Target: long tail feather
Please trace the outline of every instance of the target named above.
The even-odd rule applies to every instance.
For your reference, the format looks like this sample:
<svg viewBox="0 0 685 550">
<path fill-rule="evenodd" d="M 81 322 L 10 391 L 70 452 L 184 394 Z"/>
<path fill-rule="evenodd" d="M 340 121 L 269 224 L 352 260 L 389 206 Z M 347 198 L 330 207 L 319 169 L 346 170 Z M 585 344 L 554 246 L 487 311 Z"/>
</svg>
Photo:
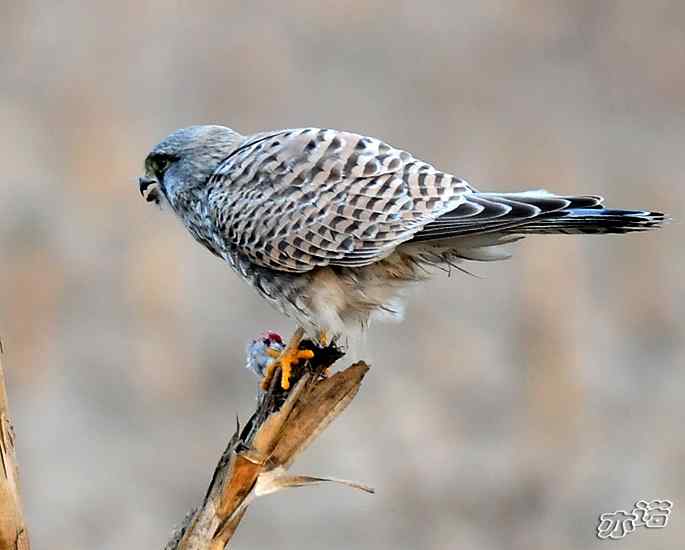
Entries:
<svg viewBox="0 0 685 550">
<path fill-rule="evenodd" d="M 661 226 L 667 219 L 662 213 L 643 210 L 606 209 L 600 196 L 558 196 L 539 190 L 519 193 L 498 194 L 492 193 L 474 193 L 468 196 L 465 202 L 426 226 L 413 237 L 413 242 L 444 240 L 458 238 L 468 238 L 481 234 L 515 234 L 519 235 L 556 233 L 567 234 L 622 233 L 644 231 Z"/>
<path fill-rule="evenodd" d="M 547 234 L 552 233 L 575 234 L 600 234 L 604 233 L 617 234 L 644 231 L 660 227 L 666 220 L 664 214 L 656 212 L 632 210 L 610 209 L 577 209 L 563 210 L 555 213 L 540 216 L 530 223 L 511 230 L 523 234 Z"/>
</svg>

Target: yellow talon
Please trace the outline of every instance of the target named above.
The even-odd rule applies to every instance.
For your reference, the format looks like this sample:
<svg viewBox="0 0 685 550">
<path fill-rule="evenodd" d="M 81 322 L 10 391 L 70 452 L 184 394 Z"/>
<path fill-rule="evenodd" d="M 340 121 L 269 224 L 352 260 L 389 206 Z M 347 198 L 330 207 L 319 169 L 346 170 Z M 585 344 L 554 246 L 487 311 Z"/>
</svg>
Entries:
<svg viewBox="0 0 685 550">
<path fill-rule="evenodd" d="M 263 391 L 267 391 L 269 387 L 274 376 L 275 371 L 279 364 L 277 360 L 275 360 L 270 362 L 267 366 L 262 379 L 260 383 L 260 386 Z M 271 355 L 269 352 L 270 350 L 266 351 Z"/>
<path fill-rule="evenodd" d="M 285 390 L 289 389 L 290 385 L 290 379 L 292 372 L 293 365 L 297 364 L 302 359 L 310 359 L 314 357 L 314 353 L 310 350 L 294 350 L 294 352 L 283 357 L 278 360 L 280 362 L 281 370 L 281 387 Z"/>
<path fill-rule="evenodd" d="M 307 360 L 314 357 L 314 353 L 310 350 L 300 350 L 299 346 L 303 336 L 304 332 L 300 327 L 293 335 L 285 349 L 281 352 L 271 349 L 266 350 L 267 354 L 275 359 L 268 365 L 260 386 L 264 391 L 268 390 L 277 367 L 281 366 L 281 388 L 287 391 L 290 387 L 290 378 L 292 374 L 292 368 L 301 360 Z"/>
<path fill-rule="evenodd" d="M 272 348 L 267 348 L 266 350 L 266 354 L 271 357 L 275 359 L 277 359 L 282 353 L 283 352 Z"/>
</svg>

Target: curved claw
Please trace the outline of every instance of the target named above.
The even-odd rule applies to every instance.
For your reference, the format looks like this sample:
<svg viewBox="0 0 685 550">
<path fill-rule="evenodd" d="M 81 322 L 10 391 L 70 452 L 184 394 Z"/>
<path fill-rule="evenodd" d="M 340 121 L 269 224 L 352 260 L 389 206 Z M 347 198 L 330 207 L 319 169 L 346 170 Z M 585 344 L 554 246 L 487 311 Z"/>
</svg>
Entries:
<svg viewBox="0 0 685 550">
<path fill-rule="evenodd" d="M 314 357 L 313 351 L 309 350 L 298 350 L 293 354 L 280 359 L 281 369 L 281 385 L 282 389 L 287 390 L 290 388 L 290 378 L 292 373 L 292 369 L 294 365 L 298 364 L 300 360 L 307 360 Z"/>
<path fill-rule="evenodd" d="M 314 358 L 314 352 L 310 350 L 301 350 L 299 347 L 302 337 L 303 331 L 297 330 L 293 336 L 285 349 L 281 353 L 277 350 L 271 349 L 265 351 L 273 360 L 267 367 L 261 383 L 262 390 L 266 391 L 270 385 L 277 367 L 281 366 L 281 388 L 287 391 L 290 387 L 290 378 L 292 374 L 293 366 L 298 364 L 302 360 L 308 360 Z"/>
</svg>

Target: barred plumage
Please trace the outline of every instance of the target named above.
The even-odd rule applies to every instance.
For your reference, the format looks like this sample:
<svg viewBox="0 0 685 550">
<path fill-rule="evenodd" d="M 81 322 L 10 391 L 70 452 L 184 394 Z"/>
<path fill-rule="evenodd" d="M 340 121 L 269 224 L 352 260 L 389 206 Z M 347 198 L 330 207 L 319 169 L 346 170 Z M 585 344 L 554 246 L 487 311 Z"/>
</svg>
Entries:
<svg viewBox="0 0 685 550">
<path fill-rule="evenodd" d="M 366 324 L 373 315 L 399 314 L 398 292 L 410 282 L 425 279 L 427 265 L 450 265 L 463 260 L 492 260 L 508 256 L 497 247 L 532 233 L 622 233 L 659 227 L 665 216 L 654 212 L 604 209 L 600 196 L 556 196 L 541 190 L 506 194 L 480 193 L 464 181 L 379 140 L 348 132 L 313 128 L 283 130 L 244 137 L 230 129 L 217 126 L 199 126 L 176 131 L 153 149 L 146 161 L 146 176 L 140 179 L 141 192 L 154 183 L 196 239 L 231 266 L 281 311 L 296 318 L 312 335 L 320 328 L 339 334 L 352 324 Z M 159 201 L 160 194 L 152 190 L 147 199 Z"/>
<path fill-rule="evenodd" d="M 378 140 L 332 130 L 304 129 L 279 132 L 249 140 L 222 162 L 208 183 L 208 204 L 228 242 L 259 265 L 287 272 L 307 272 L 320 265 L 364 266 L 388 255 L 399 244 L 410 239 L 419 228 L 459 204 L 468 185 L 458 178 L 439 172 L 429 165 Z"/>
</svg>

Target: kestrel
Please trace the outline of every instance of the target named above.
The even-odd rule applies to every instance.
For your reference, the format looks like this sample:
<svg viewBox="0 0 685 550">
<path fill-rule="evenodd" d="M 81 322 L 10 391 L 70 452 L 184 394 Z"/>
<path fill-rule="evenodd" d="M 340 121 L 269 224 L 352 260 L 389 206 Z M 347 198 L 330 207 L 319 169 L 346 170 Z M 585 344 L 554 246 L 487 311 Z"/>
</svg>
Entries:
<svg viewBox="0 0 685 550">
<path fill-rule="evenodd" d="M 145 175 L 139 179 L 140 192 L 151 202 L 167 201 L 195 239 L 224 261 L 276 308 L 294 319 L 312 338 L 337 337 L 354 326 L 366 326 L 371 319 L 387 316 L 402 316 L 402 290 L 412 283 L 429 277 L 431 267 L 448 268 L 466 260 L 487 261 L 510 257 L 501 247 L 532 234 L 589 234 L 637 232 L 659 227 L 666 219 L 658 211 L 606 209 L 600 196 L 559 196 L 540 189 L 515 193 L 482 193 L 465 181 L 382 141 L 349 132 L 315 128 L 287 129 L 244 136 L 226 127 L 210 125 L 179 129 L 155 146 L 145 160 Z M 292 340 L 280 356 L 283 388 L 288 388 L 291 365 L 300 359 L 297 342 Z"/>
</svg>

